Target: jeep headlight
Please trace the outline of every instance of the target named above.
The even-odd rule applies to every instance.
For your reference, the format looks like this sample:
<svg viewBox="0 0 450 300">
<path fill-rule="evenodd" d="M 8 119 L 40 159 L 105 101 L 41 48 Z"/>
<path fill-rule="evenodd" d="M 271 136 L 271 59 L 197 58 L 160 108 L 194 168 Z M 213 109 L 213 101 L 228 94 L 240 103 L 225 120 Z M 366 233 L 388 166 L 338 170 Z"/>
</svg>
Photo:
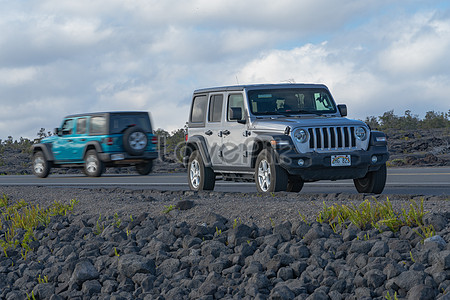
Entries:
<svg viewBox="0 0 450 300">
<path fill-rule="evenodd" d="M 308 139 L 308 132 L 304 129 L 297 129 L 294 133 L 294 137 L 297 142 L 301 143 L 305 143 Z"/>
<path fill-rule="evenodd" d="M 363 127 L 357 127 L 355 130 L 355 137 L 360 140 L 363 141 L 367 138 L 367 132 L 365 128 Z"/>
</svg>

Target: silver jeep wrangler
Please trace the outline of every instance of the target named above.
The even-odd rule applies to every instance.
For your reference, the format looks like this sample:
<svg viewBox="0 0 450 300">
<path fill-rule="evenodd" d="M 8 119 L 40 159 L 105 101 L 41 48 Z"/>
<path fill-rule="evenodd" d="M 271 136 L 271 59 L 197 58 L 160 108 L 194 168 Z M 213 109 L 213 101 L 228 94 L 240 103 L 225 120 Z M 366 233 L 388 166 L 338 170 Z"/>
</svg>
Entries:
<svg viewBox="0 0 450 300">
<path fill-rule="evenodd" d="M 282 191 L 299 192 L 305 183 L 321 180 L 353 179 L 357 192 L 378 194 L 383 191 L 386 180 L 386 162 L 389 158 L 385 133 L 371 130 L 364 122 L 345 118 L 347 111 L 346 105 L 336 105 L 327 86 L 319 84 L 266 84 L 262 85 L 244 85 L 202 89 L 194 91 L 188 124 L 188 132 L 184 163 L 187 167 L 190 190 L 214 190 L 216 178 L 220 174 L 222 179 L 240 181 L 255 180 L 258 192 L 271 192 Z"/>
</svg>

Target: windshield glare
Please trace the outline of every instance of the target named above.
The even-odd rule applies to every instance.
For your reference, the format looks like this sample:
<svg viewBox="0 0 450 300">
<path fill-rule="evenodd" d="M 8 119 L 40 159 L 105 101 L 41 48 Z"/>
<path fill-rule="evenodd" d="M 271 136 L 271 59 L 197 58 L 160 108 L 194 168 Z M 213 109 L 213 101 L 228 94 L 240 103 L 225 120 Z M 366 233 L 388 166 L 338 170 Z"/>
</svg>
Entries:
<svg viewBox="0 0 450 300">
<path fill-rule="evenodd" d="M 321 114 L 336 113 L 336 107 L 328 91 L 324 89 L 308 89 L 282 89 L 254 90 L 248 91 L 249 104 L 251 112 L 255 115 L 279 114 L 288 115 L 306 113 Z"/>
</svg>

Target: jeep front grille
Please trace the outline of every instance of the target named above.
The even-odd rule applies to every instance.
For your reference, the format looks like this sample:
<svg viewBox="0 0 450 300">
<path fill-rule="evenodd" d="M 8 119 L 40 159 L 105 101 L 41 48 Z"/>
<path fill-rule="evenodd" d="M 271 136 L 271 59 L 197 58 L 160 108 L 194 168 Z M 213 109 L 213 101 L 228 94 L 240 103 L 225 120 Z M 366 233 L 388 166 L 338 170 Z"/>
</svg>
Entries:
<svg viewBox="0 0 450 300">
<path fill-rule="evenodd" d="M 355 130 L 355 127 L 346 127 L 328 127 L 312 128 L 308 128 L 309 136 L 310 136 L 309 143 L 309 148 L 317 150 L 328 150 L 347 149 L 351 149 L 356 147 L 356 139 L 354 134 Z"/>
</svg>

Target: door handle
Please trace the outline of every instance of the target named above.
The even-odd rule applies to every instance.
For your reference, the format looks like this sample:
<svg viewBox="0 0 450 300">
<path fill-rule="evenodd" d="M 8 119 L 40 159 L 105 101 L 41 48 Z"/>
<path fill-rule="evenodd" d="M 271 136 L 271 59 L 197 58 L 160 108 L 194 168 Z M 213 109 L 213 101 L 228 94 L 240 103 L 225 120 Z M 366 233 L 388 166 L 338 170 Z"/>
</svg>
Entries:
<svg viewBox="0 0 450 300">
<path fill-rule="evenodd" d="M 229 135 L 231 132 L 229 130 L 225 130 L 221 132 L 223 133 L 221 134 L 225 135 Z"/>
<path fill-rule="evenodd" d="M 251 132 L 249 131 L 244 131 L 243 134 L 244 137 L 247 137 L 251 135 Z"/>
<path fill-rule="evenodd" d="M 205 134 L 209 136 L 213 134 L 214 133 L 210 130 L 206 131 Z"/>
<path fill-rule="evenodd" d="M 67 140 L 67 142 L 74 142 L 72 141 L 74 140 L 71 139 Z"/>
<path fill-rule="evenodd" d="M 81 139 L 82 142 L 86 141 L 86 139 Z"/>
</svg>

